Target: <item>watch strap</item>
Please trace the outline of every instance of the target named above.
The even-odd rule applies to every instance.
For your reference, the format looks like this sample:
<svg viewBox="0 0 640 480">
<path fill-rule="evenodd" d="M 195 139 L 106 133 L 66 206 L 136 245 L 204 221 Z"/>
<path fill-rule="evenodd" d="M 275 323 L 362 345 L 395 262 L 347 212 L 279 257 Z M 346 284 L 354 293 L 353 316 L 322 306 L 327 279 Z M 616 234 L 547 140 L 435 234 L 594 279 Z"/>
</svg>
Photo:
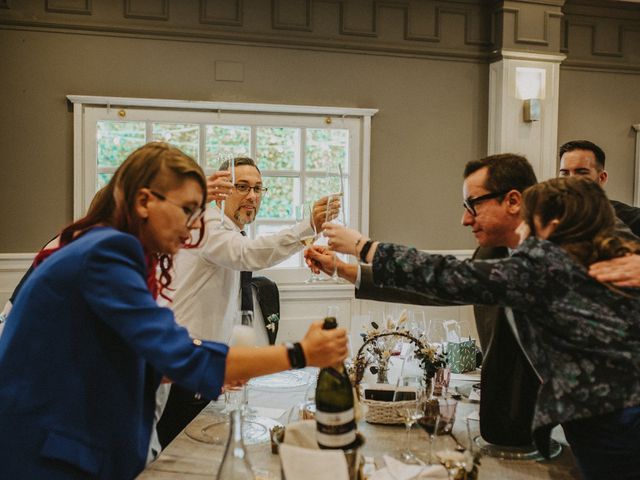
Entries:
<svg viewBox="0 0 640 480">
<path fill-rule="evenodd" d="M 290 363 L 292 369 L 300 369 L 306 367 L 306 359 L 301 344 L 298 342 L 293 343 L 287 342 L 283 345 L 285 345 Z"/>
<path fill-rule="evenodd" d="M 366 258 L 373 243 L 373 241 L 371 240 L 367 240 L 364 244 L 360 252 L 360 259 L 362 263 L 367 263 L 367 262 Z"/>
</svg>

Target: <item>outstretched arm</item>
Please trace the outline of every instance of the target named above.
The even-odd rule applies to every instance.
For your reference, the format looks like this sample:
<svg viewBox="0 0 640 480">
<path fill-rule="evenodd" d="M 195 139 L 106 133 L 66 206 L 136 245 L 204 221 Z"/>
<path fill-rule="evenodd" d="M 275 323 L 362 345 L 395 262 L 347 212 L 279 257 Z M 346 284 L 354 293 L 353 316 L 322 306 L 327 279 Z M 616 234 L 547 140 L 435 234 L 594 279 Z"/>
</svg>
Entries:
<svg viewBox="0 0 640 480">
<path fill-rule="evenodd" d="M 279 372 L 291 368 L 286 350 L 282 344 L 277 346 L 255 347 L 230 347 L 226 360 L 225 383 L 230 383 L 247 380 L 253 377 Z M 333 365 L 342 361 L 346 358 L 348 352 L 346 330 L 342 328 L 327 330 L 322 330 L 322 321 L 312 323 L 301 343 L 307 366 L 324 367 Z"/>
</svg>

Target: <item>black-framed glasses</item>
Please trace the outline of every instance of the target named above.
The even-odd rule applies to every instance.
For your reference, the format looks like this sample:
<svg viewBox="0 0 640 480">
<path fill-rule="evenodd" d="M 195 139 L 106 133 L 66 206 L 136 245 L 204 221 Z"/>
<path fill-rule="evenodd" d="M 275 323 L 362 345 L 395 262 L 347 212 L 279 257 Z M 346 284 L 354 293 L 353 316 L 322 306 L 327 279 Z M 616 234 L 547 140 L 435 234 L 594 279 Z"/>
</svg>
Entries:
<svg viewBox="0 0 640 480">
<path fill-rule="evenodd" d="M 491 199 L 497 198 L 505 195 L 511 190 L 506 190 L 508 191 L 494 192 L 490 193 L 473 198 L 468 198 L 463 201 L 463 206 L 466 210 L 471 216 L 476 217 L 477 213 L 475 207 L 479 203 Z"/>
<path fill-rule="evenodd" d="M 151 194 L 152 194 L 160 200 L 165 201 L 181 209 L 187 217 L 186 224 L 187 228 L 191 228 L 194 224 L 204 216 L 205 208 L 199 207 L 193 208 L 181 205 L 169 199 L 164 195 L 156 191 L 150 190 Z"/>
<path fill-rule="evenodd" d="M 234 187 L 237 192 L 243 195 L 247 195 L 252 189 L 257 196 L 261 196 L 268 191 L 269 188 L 258 185 L 252 187 L 247 184 L 235 184 Z"/>
</svg>

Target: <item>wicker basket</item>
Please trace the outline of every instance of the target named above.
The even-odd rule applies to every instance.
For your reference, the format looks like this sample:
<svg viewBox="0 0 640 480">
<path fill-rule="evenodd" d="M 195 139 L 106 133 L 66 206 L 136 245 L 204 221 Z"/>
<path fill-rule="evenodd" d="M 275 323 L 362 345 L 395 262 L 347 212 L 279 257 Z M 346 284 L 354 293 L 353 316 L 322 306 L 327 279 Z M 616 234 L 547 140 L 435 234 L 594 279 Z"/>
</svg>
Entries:
<svg viewBox="0 0 640 480">
<path fill-rule="evenodd" d="M 356 365 L 354 383 L 356 391 L 360 401 L 364 406 L 364 417 L 367 422 L 377 424 L 403 424 L 402 420 L 397 413 L 398 408 L 406 407 L 415 407 L 416 400 L 397 401 L 393 402 L 365 399 L 360 392 L 360 383 L 364 375 L 364 371 L 366 367 L 365 352 L 368 347 L 371 343 L 379 338 L 387 336 L 396 336 L 406 338 L 419 349 L 423 349 L 424 345 L 421 341 L 408 333 L 395 331 L 396 332 L 385 332 L 371 337 L 365 341 L 358 351 L 355 364 Z M 427 378 L 425 371 L 425 377 L 426 381 L 432 381 Z"/>
<path fill-rule="evenodd" d="M 403 424 L 402 420 L 397 413 L 397 409 L 404 407 L 410 408 L 415 407 L 416 401 L 414 400 L 390 402 L 365 399 L 362 399 L 362 403 L 366 406 L 365 411 L 365 419 L 368 423 L 377 424 L 386 424 L 390 425 Z"/>
</svg>

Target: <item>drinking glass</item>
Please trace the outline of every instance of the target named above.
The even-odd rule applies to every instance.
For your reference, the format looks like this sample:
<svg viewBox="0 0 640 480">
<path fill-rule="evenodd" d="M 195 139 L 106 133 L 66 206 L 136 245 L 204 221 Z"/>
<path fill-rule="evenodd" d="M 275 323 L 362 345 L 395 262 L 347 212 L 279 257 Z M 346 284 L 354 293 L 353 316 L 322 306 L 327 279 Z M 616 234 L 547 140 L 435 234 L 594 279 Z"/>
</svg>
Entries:
<svg viewBox="0 0 640 480">
<path fill-rule="evenodd" d="M 444 366 L 437 369 L 434 379 L 434 394 L 439 395 L 446 396 L 447 394 L 451 376 L 451 371 L 448 366 Z"/>
<path fill-rule="evenodd" d="M 228 344 L 232 346 L 237 346 L 252 347 L 256 346 L 256 333 L 253 324 L 253 311 L 247 310 L 243 310 L 239 312 L 240 322 L 233 325 L 232 332 Z M 241 408 L 243 416 L 255 415 L 256 411 L 248 406 L 248 396 L 247 385 L 245 384 L 241 387 L 237 387 L 227 388 L 231 392 L 238 390 L 241 392 L 240 396 Z M 225 400 L 228 400 L 227 396 L 225 391 Z"/>
<path fill-rule="evenodd" d="M 334 253 L 335 257 L 334 258 L 334 265 L 333 272 L 329 280 L 338 283 L 343 283 L 343 280 L 338 276 L 337 269 L 338 254 Z M 337 195 L 329 195 L 327 202 L 327 208 L 325 218 L 325 222 L 336 221 L 336 219 L 330 219 L 330 213 L 329 206 L 334 198 L 339 196 Z M 343 211 L 342 205 L 340 210 Z M 339 221 L 335 223 L 340 223 Z"/>
<path fill-rule="evenodd" d="M 220 164 L 228 160 L 228 170 L 231 174 L 231 182 L 235 187 L 235 163 L 233 155 L 229 154 L 224 154 L 219 156 Z M 221 210 L 221 215 L 220 222 L 217 229 L 224 229 L 225 209 L 225 200 L 222 200 L 220 208 Z"/>
<path fill-rule="evenodd" d="M 314 233 L 310 236 L 305 237 L 301 239 L 302 243 L 307 247 L 311 246 L 319 237 L 313 217 L 313 202 L 306 204 L 297 205 L 295 210 L 297 223 L 309 221 Z M 304 283 L 314 283 L 320 281 L 320 275 L 313 272 L 311 272 L 309 277 Z"/>
<path fill-rule="evenodd" d="M 338 173 L 336 174 L 330 172 L 328 167 L 325 176 L 325 184 L 327 189 L 329 189 L 331 184 L 331 177 L 339 177 L 339 192 L 335 192 L 328 195 L 327 203 L 327 207 L 325 219 L 325 224 L 331 221 L 346 226 L 346 219 L 344 205 L 341 204 L 338 215 L 334 218 L 330 218 L 330 213 L 329 206 L 334 199 L 339 198 L 342 203 L 344 201 L 344 189 L 342 173 L 342 169 L 340 165 L 338 165 Z M 344 281 L 338 276 L 337 267 L 338 254 L 336 253 L 334 268 L 333 273 L 330 278 L 330 280 L 336 283 L 344 283 Z"/>
<path fill-rule="evenodd" d="M 433 455 L 435 436 L 440 420 L 440 413 L 439 404 L 437 399 L 431 398 L 426 401 L 424 405 L 423 416 L 418 420 L 418 424 L 424 429 L 428 436 L 429 440 L 428 463 L 433 464 Z"/>
<path fill-rule="evenodd" d="M 418 310 L 410 310 L 408 313 L 407 329 L 411 335 L 416 338 L 420 338 L 424 336 L 428 337 L 427 323 L 424 311 Z"/>
<path fill-rule="evenodd" d="M 437 434 L 442 435 L 451 435 L 453 428 L 457 406 L 457 401 L 454 399 L 448 398 L 439 399 L 439 410 L 441 422 Z"/>
<path fill-rule="evenodd" d="M 406 462 L 418 463 L 415 455 L 410 448 L 411 444 L 410 439 L 410 435 L 412 426 L 423 417 L 425 410 L 426 395 L 424 386 L 420 385 L 416 387 L 416 397 L 415 402 L 402 402 L 401 406 L 396 407 L 396 413 L 406 426 L 406 432 L 404 445 L 400 452 L 400 458 Z"/>
</svg>

